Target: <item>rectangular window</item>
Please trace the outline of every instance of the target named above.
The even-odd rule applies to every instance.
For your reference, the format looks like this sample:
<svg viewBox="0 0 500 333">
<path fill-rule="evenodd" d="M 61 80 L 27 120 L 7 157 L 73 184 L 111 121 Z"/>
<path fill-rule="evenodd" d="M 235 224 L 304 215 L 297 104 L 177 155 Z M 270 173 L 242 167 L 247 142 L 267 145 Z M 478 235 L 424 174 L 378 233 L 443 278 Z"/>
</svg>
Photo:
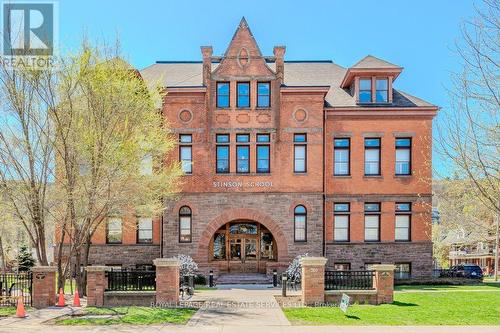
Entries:
<svg viewBox="0 0 500 333">
<path fill-rule="evenodd" d="M 249 134 L 237 134 L 236 137 L 236 142 L 241 143 L 246 143 L 250 142 L 250 138 Z"/>
<path fill-rule="evenodd" d="M 191 147 L 192 140 L 192 136 L 187 134 L 181 134 L 179 137 L 179 141 L 181 145 L 179 147 L 179 153 L 181 165 L 182 169 L 185 174 L 192 174 L 192 145 Z"/>
<path fill-rule="evenodd" d="M 257 169 L 256 169 L 258 173 L 269 173 L 270 171 L 270 146 L 268 145 L 257 145 Z"/>
<path fill-rule="evenodd" d="M 395 160 L 396 160 L 395 165 L 395 175 L 411 175 L 411 138 L 396 138 L 395 145 L 395 155 L 396 153 Z"/>
<path fill-rule="evenodd" d="M 351 268 L 351 264 L 349 263 L 335 263 L 334 266 L 334 270 L 337 271 L 349 271 Z"/>
<path fill-rule="evenodd" d="M 107 228 L 107 238 L 106 240 L 108 244 L 118 244 L 122 243 L 122 219 L 120 218 L 110 218 L 108 219 Z"/>
<path fill-rule="evenodd" d="M 410 238 L 411 232 L 411 203 L 396 203 L 395 227 L 395 241 L 410 241 L 411 237 Z"/>
<path fill-rule="evenodd" d="M 294 134 L 294 173 L 303 173 L 307 172 L 307 138 L 306 134 Z"/>
<path fill-rule="evenodd" d="M 365 241 L 370 242 L 376 242 L 380 241 L 380 203 L 365 203 L 365 214 L 364 218 L 365 226 Z"/>
<path fill-rule="evenodd" d="M 151 154 L 145 154 L 141 160 L 140 165 L 140 174 L 143 175 L 152 175 L 153 173 L 153 158 Z"/>
<path fill-rule="evenodd" d="M 217 85 L 217 94 L 216 103 L 218 108 L 229 108 L 230 104 L 230 86 L 229 82 L 218 82 Z"/>
<path fill-rule="evenodd" d="M 250 147 L 247 145 L 239 145 L 236 147 L 237 151 L 237 173 L 249 173 L 250 171 L 249 167 L 250 163 L 249 161 L 250 153 L 249 155 Z"/>
<path fill-rule="evenodd" d="M 216 149 L 216 173 L 230 173 L 230 148 L 228 144 L 230 140 L 229 138 L 229 134 L 216 134 L 216 141 L 217 144 Z"/>
<path fill-rule="evenodd" d="M 409 279 L 411 276 L 411 264 L 409 263 L 395 263 L 395 273 L 394 278 L 397 279 Z"/>
<path fill-rule="evenodd" d="M 237 85 L 237 107 L 240 108 L 249 108 L 250 106 L 250 83 L 246 82 L 238 82 Z"/>
<path fill-rule="evenodd" d="M 384 78 L 382 79 L 376 79 L 376 102 L 379 103 L 387 103 L 388 101 L 388 79 Z"/>
<path fill-rule="evenodd" d="M 365 175 L 370 176 L 376 175 L 380 175 L 380 154 L 381 138 L 365 138 Z"/>
<path fill-rule="evenodd" d="M 270 83 L 268 82 L 259 82 L 257 85 L 257 107 L 265 108 L 270 107 Z"/>
<path fill-rule="evenodd" d="M 138 219 L 138 223 L 137 242 L 140 243 L 152 243 L 153 231 L 153 221 L 151 217 L 142 217 Z"/>
<path fill-rule="evenodd" d="M 359 103 L 371 103 L 372 101 L 372 82 L 371 78 L 364 78 L 359 80 Z"/>
<path fill-rule="evenodd" d="M 334 203 L 334 240 L 338 242 L 349 242 L 349 226 L 350 218 L 349 214 L 350 208 L 350 203 Z"/>
<path fill-rule="evenodd" d="M 334 139 L 334 175 L 340 175 L 344 176 L 346 175 L 350 175 L 350 138 L 340 138 L 338 139 Z"/>
<path fill-rule="evenodd" d="M 180 232 L 179 237 L 180 235 L 179 242 L 183 243 L 190 242 L 191 242 L 191 216 L 182 216 L 181 214 L 180 219 Z"/>
</svg>

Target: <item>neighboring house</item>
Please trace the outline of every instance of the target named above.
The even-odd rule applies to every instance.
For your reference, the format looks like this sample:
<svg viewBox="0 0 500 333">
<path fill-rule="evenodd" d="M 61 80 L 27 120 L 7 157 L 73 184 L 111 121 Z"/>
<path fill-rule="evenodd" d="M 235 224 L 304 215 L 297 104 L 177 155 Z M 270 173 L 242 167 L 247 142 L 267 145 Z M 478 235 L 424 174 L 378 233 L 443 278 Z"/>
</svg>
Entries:
<svg viewBox="0 0 500 333">
<path fill-rule="evenodd" d="M 475 264 L 481 267 L 485 275 L 490 275 L 494 274 L 495 253 L 495 235 L 480 235 L 477 233 L 468 233 L 460 232 L 446 237 L 445 242 L 450 243 L 449 260 L 450 266 L 462 264 Z"/>
<path fill-rule="evenodd" d="M 394 88 L 394 83 L 404 68 L 369 55 L 347 69 L 328 60 L 286 61 L 284 46 L 276 46 L 272 56 L 263 56 L 246 22 L 243 18 L 223 56 L 213 56 L 211 46 L 201 47 L 202 61 L 158 61 L 140 72 L 147 82 L 162 82 L 167 92 L 162 110 L 178 140 L 178 147 L 166 160 L 180 160 L 185 173 L 182 192 L 178 199 L 165 202 L 165 211 L 161 218 L 127 216 L 111 218 L 94 236 L 90 253 L 90 263 L 129 267 L 151 267 L 154 258 L 186 254 L 192 256 L 204 273 L 270 273 L 274 269 L 283 270 L 296 255 L 307 253 L 313 256 L 326 256 L 330 268 L 360 270 L 377 263 L 397 264 L 398 277 L 430 277 L 432 270 L 431 214 L 431 170 L 432 120 L 438 110 L 436 106 Z"/>
</svg>

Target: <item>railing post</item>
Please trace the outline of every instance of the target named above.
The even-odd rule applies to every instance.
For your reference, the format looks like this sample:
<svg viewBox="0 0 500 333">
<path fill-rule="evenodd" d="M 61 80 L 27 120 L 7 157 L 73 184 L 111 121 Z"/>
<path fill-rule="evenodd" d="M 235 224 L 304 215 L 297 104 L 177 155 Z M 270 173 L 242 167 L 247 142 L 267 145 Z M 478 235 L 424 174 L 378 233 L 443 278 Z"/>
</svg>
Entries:
<svg viewBox="0 0 500 333">
<path fill-rule="evenodd" d="M 300 261 L 302 268 L 301 287 L 302 285 L 302 303 L 305 305 L 314 305 L 318 303 L 324 303 L 325 295 L 325 265 L 327 261 L 327 258 L 321 257 L 303 257 Z"/>
<path fill-rule="evenodd" d="M 32 268 L 33 275 L 32 276 L 32 303 L 33 307 L 38 308 L 43 308 L 55 305 L 56 299 L 56 274 L 57 268 L 52 266 L 36 266 Z"/>
<path fill-rule="evenodd" d="M 278 283 L 277 270 L 275 269 L 273 269 L 273 287 L 277 287 Z"/>
<path fill-rule="evenodd" d="M 286 293 L 287 276 L 286 273 L 282 273 L 282 296 L 285 297 L 287 296 Z"/>
<path fill-rule="evenodd" d="M 179 278 L 180 263 L 178 259 L 174 258 L 158 258 L 153 261 L 156 268 L 156 302 L 166 302 L 176 304 L 178 304 L 179 300 Z"/>
<path fill-rule="evenodd" d="M 214 287 L 214 283 L 213 270 L 210 270 L 209 273 L 209 287 Z"/>
<path fill-rule="evenodd" d="M 104 293 L 108 285 L 108 282 L 106 276 L 106 272 L 109 268 L 105 266 L 86 266 L 87 276 L 87 305 L 90 306 L 100 307 L 104 306 Z"/>
<path fill-rule="evenodd" d="M 372 267 L 375 273 L 373 281 L 373 286 L 377 292 L 377 304 L 391 303 L 393 302 L 394 286 L 394 272 L 395 266 L 388 264 L 384 264 L 380 265 L 373 265 Z"/>
</svg>

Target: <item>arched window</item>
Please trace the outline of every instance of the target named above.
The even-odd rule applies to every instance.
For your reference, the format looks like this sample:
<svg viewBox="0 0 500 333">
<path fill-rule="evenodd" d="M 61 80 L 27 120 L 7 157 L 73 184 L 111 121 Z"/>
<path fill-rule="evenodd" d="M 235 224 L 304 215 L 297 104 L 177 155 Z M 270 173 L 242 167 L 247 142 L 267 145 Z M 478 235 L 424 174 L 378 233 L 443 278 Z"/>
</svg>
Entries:
<svg viewBox="0 0 500 333">
<path fill-rule="evenodd" d="M 301 205 L 295 207 L 294 212 L 294 237 L 296 242 L 304 242 L 308 239 L 306 237 L 307 229 L 307 211 L 305 207 Z"/>
<path fill-rule="evenodd" d="M 192 241 L 192 212 L 191 210 L 188 206 L 184 206 L 180 208 L 179 213 L 179 242 L 182 243 L 188 243 Z"/>
</svg>

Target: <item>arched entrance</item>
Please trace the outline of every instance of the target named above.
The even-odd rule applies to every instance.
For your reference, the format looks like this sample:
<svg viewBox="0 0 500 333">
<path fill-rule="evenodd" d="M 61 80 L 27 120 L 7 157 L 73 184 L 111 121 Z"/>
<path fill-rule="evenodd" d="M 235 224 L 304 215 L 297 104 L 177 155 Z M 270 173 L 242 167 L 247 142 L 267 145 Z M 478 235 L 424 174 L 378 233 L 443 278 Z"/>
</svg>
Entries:
<svg viewBox="0 0 500 333">
<path fill-rule="evenodd" d="M 214 234 L 211 239 L 208 252 L 209 256 L 208 261 L 218 265 L 220 271 L 231 273 L 265 273 L 267 262 L 276 262 L 278 253 L 277 244 L 271 232 L 262 224 L 254 221 L 246 220 L 237 220 L 222 225 Z"/>
</svg>

